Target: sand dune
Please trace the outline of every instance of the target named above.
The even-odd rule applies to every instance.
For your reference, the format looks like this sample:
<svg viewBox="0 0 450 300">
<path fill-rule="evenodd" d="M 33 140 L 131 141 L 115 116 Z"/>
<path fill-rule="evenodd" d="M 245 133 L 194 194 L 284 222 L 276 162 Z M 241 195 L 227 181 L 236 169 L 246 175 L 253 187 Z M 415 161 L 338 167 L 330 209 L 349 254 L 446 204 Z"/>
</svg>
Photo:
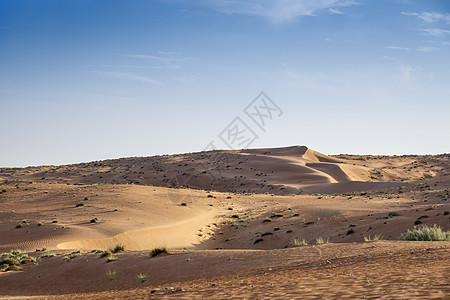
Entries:
<svg viewBox="0 0 450 300">
<path fill-rule="evenodd" d="M 71 165 L 0 169 L 0 250 L 21 249 L 37 259 L 37 264 L 22 265 L 24 272 L 0 272 L 0 296 L 41 296 L 45 299 L 146 298 L 153 289 L 156 298 L 175 297 L 182 299 L 223 298 L 313 298 L 354 298 L 363 295 L 370 298 L 389 298 L 400 293 L 407 298 L 429 298 L 444 299 L 448 293 L 448 259 L 450 242 L 426 243 L 399 242 L 401 233 L 416 226 L 438 224 L 445 230 L 450 230 L 450 155 L 422 156 L 413 155 L 400 157 L 352 155 L 327 156 L 301 145 L 282 148 L 203 152 L 179 155 L 120 159 Z M 115 253 L 117 260 L 109 262 L 91 250 L 111 248 L 119 244 L 125 246 L 125 252 Z M 150 258 L 148 250 L 164 246 L 170 249 L 172 255 Z M 385 241 L 363 242 L 370 236 L 381 236 Z M 140 273 L 149 275 L 144 284 L 135 277 Z M 105 274 L 114 271 L 118 277 L 112 281 Z M 303 240 L 309 245 L 296 247 L 296 241 Z M 330 243 L 318 244 L 321 237 Z"/>
<path fill-rule="evenodd" d="M 281 195 L 295 194 L 305 190 L 317 193 L 333 193 L 343 190 L 339 183 L 351 181 L 386 182 L 402 182 L 407 183 L 425 178 L 435 177 L 439 171 L 432 168 L 430 164 L 425 164 L 427 157 L 406 156 L 383 159 L 376 157 L 343 155 L 331 157 L 310 149 L 305 146 L 294 146 L 281 148 L 203 152 L 179 155 L 129 158 L 62 166 L 47 166 L 18 169 L 4 168 L 0 170 L 0 183 L 16 183 L 35 182 L 83 184 L 134 184 L 164 186 L 186 186 L 198 189 L 212 189 L 225 192 L 254 193 L 271 193 Z M 351 191 L 351 185 L 345 183 L 345 190 Z M 355 190 L 360 190 L 362 186 L 356 183 Z M 326 185 L 330 183 L 338 183 L 337 185 Z M 323 191 L 322 186 L 326 187 Z"/>
</svg>

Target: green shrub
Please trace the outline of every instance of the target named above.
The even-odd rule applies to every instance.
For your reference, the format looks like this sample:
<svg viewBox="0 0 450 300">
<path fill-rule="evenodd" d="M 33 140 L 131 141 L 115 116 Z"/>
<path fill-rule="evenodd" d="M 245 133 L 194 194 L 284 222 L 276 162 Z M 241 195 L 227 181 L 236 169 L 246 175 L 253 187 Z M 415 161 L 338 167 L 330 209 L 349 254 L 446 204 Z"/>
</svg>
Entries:
<svg viewBox="0 0 450 300">
<path fill-rule="evenodd" d="M 117 253 L 125 250 L 125 246 L 121 244 L 117 244 L 112 250 L 113 253 Z"/>
<path fill-rule="evenodd" d="M 364 236 L 364 241 L 367 242 L 374 241 L 378 241 L 383 239 L 383 235 L 381 234 L 375 234 L 372 238 L 369 234 L 369 236 Z"/>
<path fill-rule="evenodd" d="M 325 244 L 329 243 L 329 238 L 325 239 L 323 237 L 320 237 L 316 238 L 316 244 Z"/>
<path fill-rule="evenodd" d="M 107 270 L 109 271 L 106 274 L 107 278 L 111 281 L 115 280 L 116 278 L 116 271 Z"/>
<path fill-rule="evenodd" d="M 116 261 L 118 258 L 117 256 L 111 255 L 106 258 L 106 262 Z"/>
<path fill-rule="evenodd" d="M 146 281 L 147 279 L 147 274 L 141 273 L 140 272 L 137 276 L 137 277 L 142 283 Z"/>
<path fill-rule="evenodd" d="M 163 248 L 154 248 L 150 253 L 150 257 L 155 257 L 161 254 L 166 253 L 164 254 L 169 254 L 169 252 L 167 248 L 165 247 L 161 247 Z"/>
<path fill-rule="evenodd" d="M 112 253 L 111 249 L 106 249 L 108 250 L 104 250 L 100 255 L 100 257 L 106 257 L 111 255 Z"/>
<path fill-rule="evenodd" d="M 304 245 L 308 245 L 308 241 L 304 239 L 294 238 L 292 243 L 294 247 L 302 246 Z"/>
<path fill-rule="evenodd" d="M 417 229 L 409 230 L 405 233 L 403 233 L 400 237 L 401 240 L 410 241 L 450 241 L 450 231 L 444 232 L 442 228 L 435 224 L 431 227 L 425 225 Z"/>
</svg>

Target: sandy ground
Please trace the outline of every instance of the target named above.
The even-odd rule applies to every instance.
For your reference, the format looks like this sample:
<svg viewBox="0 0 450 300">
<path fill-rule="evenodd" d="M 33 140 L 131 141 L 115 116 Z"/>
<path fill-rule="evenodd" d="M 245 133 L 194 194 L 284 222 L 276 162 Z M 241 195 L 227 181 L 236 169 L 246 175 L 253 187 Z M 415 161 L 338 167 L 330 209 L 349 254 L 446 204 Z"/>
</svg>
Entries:
<svg viewBox="0 0 450 300">
<path fill-rule="evenodd" d="M 74 298 L 180 298 L 184 299 L 331 298 L 444 299 L 449 296 L 449 242 L 402 242 L 398 240 L 401 234 L 414 226 L 439 224 L 444 230 L 450 230 L 450 155 L 401 157 L 342 155 L 330 157 L 302 146 L 284 148 L 206 152 L 181 155 L 113 160 L 66 166 L 48 166 L 17 169 L 0 169 L 0 252 L 20 249 L 37 258 L 37 263 L 23 265 L 23 271 L 0 273 L 0 295 L 5 297 Z M 117 260 L 109 262 L 91 250 L 109 248 L 119 244 L 125 246 L 125 252 L 116 253 Z M 149 249 L 166 246 L 172 254 L 150 259 Z M 384 241 L 364 242 L 365 238 L 382 234 Z M 308 241 L 308 246 L 295 247 L 294 239 Z M 136 277 L 140 272 L 148 278 L 142 284 Z M 320 237 L 330 242 L 319 245 L 315 240 Z M 111 281 L 106 274 L 116 271 L 116 278 Z"/>
</svg>

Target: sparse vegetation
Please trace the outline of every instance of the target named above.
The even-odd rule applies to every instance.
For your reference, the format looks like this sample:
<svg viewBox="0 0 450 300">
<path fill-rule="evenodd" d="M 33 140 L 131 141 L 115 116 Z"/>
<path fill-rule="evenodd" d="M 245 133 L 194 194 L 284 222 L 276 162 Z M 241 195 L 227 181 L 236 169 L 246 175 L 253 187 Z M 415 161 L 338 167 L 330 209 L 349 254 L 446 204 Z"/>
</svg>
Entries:
<svg viewBox="0 0 450 300">
<path fill-rule="evenodd" d="M 36 262 L 36 258 L 32 257 L 18 249 L 13 249 L 15 250 L 12 250 L 8 253 L 4 253 L 1 255 L 2 259 L 0 262 L 0 271 L 21 271 L 22 269 L 21 265 L 24 264 Z"/>
<path fill-rule="evenodd" d="M 272 219 L 271 218 L 267 218 L 263 220 L 262 223 L 271 222 L 272 222 Z"/>
<path fill-rule="evenodd" d="M 117 253 L 125 250 L 125 246 L 121 244 L 117 244 L 112 250 L 113 253 Z"/>
<path fill-rule="evenodd" d="M 323 237 L 320 237 L 316 238 L 316 244 L 325 244 L 329 243 L 329 238 L 324 239 Z"/>
<path fill-rule="evenodd" d="M 115 261 L 119 258 L 118 257 L 113 255 L 111 255 L 106 258 L 106 262 L 110 262 Z"/>
<path fill-rule="evenodd" d="M 424 225 L 417 229 L 409 230 L 401 235 L 399 239 L 406 241 L 450 241 L 450 231 L 443 231 L 441 227 L 435 224 L 431 227 Z"/>
<path fill-rule="evenodd" d="M 41 254 L 41 258 L 53 257 L 57 255 L 54 253 L 46 253 L 42 255 Z"/>
<path fill-rule="evenodd" d="M 92 219 L 91 218 L 90 223 L 97 223 L 98 222 L 98 218 L 96 217 Z"/>
<path fill-rule="evenodd" d="M 400 216 L 401 215 L 397 212 L 390 212 L 388 213 L 388 217 L 390 217 L 391 218 L 396 216 Z"/>
<path fill-rule="evenodd" d="M 150 253 L 150 257 L 155 257 L 161 254 L 166 253 L 164 254 L 169 254 L 169 252 L 167 248 L 165 247 L 161 247 L 163 248 L 156 248 L 152 249 Z"/>
<path fill-rule="evenodd" d="M 294 238 L 292 244 L 295 247 L 306 245 L 308 245 L 308 241 L 305 239 Z"/>
<path fill-rule="evenodd" d="M 146 281 L 147 279 L 147 274 L 141 273 L 140 272 L 137 276 L 137 277 L 141 282 L 142 283 Z"/>
<path fill-rule="evenodd" d="M 109 268 L 108 271 L 106 274 L 107 278 L 111 281 L 115 280 L 116 278 L 116 271 L 111 271 Z"/>
<path fill-rule="evenodd" d="M 103 257 L 107 257 L 111 255 L 112 253 L 111 249 L 106 249 L 108 250 L 104 250 L 100 255 L 101 259 Z"/>
<path fill-rule="evenodd" d="M 372 238 L 369 234 L 369 236 L 364 236 L 364 240 L 365 242 L 378 241 L 383 239 L 383 235 L 381 234 L 375 234 Z"/>
</svg>

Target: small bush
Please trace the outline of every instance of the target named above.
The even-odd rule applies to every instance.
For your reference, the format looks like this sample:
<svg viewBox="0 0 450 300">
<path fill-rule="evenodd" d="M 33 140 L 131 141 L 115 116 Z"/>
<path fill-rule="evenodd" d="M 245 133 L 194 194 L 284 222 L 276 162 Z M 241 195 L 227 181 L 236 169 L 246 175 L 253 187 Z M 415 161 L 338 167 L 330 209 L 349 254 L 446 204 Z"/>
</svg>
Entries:
<svg viewBox="0 0 450 300">
<path fill-rule="evenodd" d="M 9 265 L 8 269 L 7 267 L 5 271 L 20 271 L 23 269 L 19 266 L 15 265 Z"/>
<path fill-rule="evenodd" d="M 155 257 L 161 254 L 166 253 L 164 254 L 169 254 L 169 252 L 167 248 L 165 247 L 161 247 L 163 248 L 154 248 L 150 253 L 150 257 Z"/>
<path fill-rule="evenodd" d="M 41 254 L 41 258 L 53 257 L 57 255 L 54 253 L 46 253 L 42 255 Z"/>
<path fill-rule="evenodd" d="M 112 250 L 113 253 L 117 253 L 125 250 L 125 246 L 121 244 L 117 244 Z"/>
<path fill-rule="evenodd" d="M 388 217 L 392 217 L 391 218 L 396 216 L 400 216 L 401 215 L 397 212 L 389 212 L 388 215 Z"/>
<path fill-rule="evenodd" d="M 117 256 L 111 255 L 106 258 L 106 262 L 116 261 L 118 258 Z"/>
<path fill-rule="evenodd" d="M 316 238 L 316 244 L 325 244 L 329 243 L 329 238 L 325 239 L 323 237 L 320 237 Z"/>
<path fill-rule="evenodd" d="M 115 280 L 116 278 L 116 271 L 107 270 L 109 271 L 106 274 L 107 278 L 111 281 Z"/>
<path fill-rule="evenodd" d="M 17 229 L 22 228 L 23 227 L 22 223 L 18 223 L 15 227 Z"/>
<path fill-rule="evenodd" d="M 111 249 L 106 249 L 108 250 L 104 250 L 100 255 L 101 258 L 104 257 L 110 256 L 112 253 Z"/>
<path fill-rule="evenodd" d="M 179 205 L 183 206 L 187 206 L 187 203 L 184 202 Z"/>
<path fill-rule="evenodd" d="M 302 239 L 294 238 L 292 243 L 294 247 L 302 246 L 304 245 L 308 245 L 308 241 L 304 239 Z"/>
<path fill-rule="evenodd" d="M 364 236 L 364 241 L 367 242 L 374 241 L 378 241 L 383 239 L 383 235 L 381 234 L 375 234 L 372 238 L 369 234 L 369 236 Z"/>
<path fill-rule="evenodd" d="M 263 220 L 262 223 L 271 222 L 272 222 L 272 219 L 271 218 L 267 218 Z"/>
<path fill-rule="evenodd" d="M 141 273 L 140 272 L 137 276 L 137 277 L 141 282 L 142 283 L 146 281 L 147 279 L 147 274 Z"/>
<path fill-rule="evenodd" d="M 94 223 L 98 222 L 98 218 L 94 217 L 96 218 L 91 219 L 90 222 L 90 223 Z"/>
<path fill-rule="evenodd" d="M 406 241 L 450 241 L 450 231 L 444 232 L 442 228 L 435 224 L 431 227 L 425 225 L 419 228 L 413 230 L 409 230 L 405 233 L 401 235 L 400 239 Z"/>
<path fill-rule="evenodd" d="M 45 225 L 41 222 L 37 223 L 37 226 L 41 226 Z"/>
</svg>

